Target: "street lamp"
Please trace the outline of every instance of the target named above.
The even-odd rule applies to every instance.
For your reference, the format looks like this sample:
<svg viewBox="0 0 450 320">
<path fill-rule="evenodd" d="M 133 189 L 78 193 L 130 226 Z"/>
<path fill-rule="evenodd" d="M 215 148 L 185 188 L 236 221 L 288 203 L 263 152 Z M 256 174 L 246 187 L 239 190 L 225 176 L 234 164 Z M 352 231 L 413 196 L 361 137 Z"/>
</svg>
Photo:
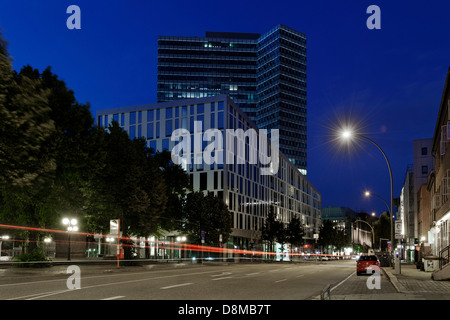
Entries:
<svg viewBox="0 0 450 320">
<path fill-rule="evenodd" d="M 4 235 L 0 237 L 0 257 L 1 255 L 1 250 L 2 240 L 9 240 L 10 237 L 8 235 Z"/>
<path fill-rule="evenodd" d="M 390 209 L 388 204 L 387 201 L 380 196 L 369 191 L 365 191 L 364 194 L 368 199 L 370 196 L 374 196 L 382 200 L 385 204 L 387 208 L 388 212 L 390 212 Z"/>
<path fill-rule="evenodd" d="M 182 252 L 185 252 L 184 243 L 187 239 L 186 236 L 178 236 L 176 239 L 177 242 L 181 243 L 181 249 L 179 251 L 179 256 L 181 261 L 182 259 L 182 255 L 184 255 L 185 257 L 186 254 Z"/>
<path fill-rule="evenodd" d="M 77 221 L 78 220 L 74 219 L 65 218 L 62 220 L 63 224 L 67 226 L 68 236 L 68 261 L 72 260 L 71 259 L 71 255 L 70 257 L 71 251 L 71 232 L 77 232 L 78 230 Z"/>
<path fill-rule="evenodd" d="M 385 153 L 377 143 L 376 143 L 371 139 L 360 134 L 354 133 L 352 130 L 348 129 L 344 129 L 341 134 L 342 138 L 348 141 L 352 139 L 353 137 L 363 139 L 370 142 L 378 148 L 379 150 L 383 155 L 386 161 L 389 171 L 390 178 L 391 198 L 390 208 L 389 213 L 390 211 L 391 229 L 391 256 L 393 253 L 394 235 L 393 212 L 393 180 L 391 167 L 388 159 Z"/>
</svg>

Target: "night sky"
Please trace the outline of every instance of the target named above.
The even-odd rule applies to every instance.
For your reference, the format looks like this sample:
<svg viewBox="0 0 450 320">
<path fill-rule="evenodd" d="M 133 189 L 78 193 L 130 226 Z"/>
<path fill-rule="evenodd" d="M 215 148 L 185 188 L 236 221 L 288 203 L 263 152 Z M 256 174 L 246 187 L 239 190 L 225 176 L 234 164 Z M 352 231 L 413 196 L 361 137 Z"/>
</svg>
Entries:
<svg viewBox="0 0 450 320">
<path fill-rule="evenodd" d="M 215 1 L 161 1 L 45 0 L 41 1 L 1 0 L 0 5 L 0 25 L 16 70 L 27 64 L 42 71 L 48 66 L 73 90 L 78 101 L 82 103 L 90 102 L 93 115 L 100 109 L 151 103 L 156 102 L 157 62 L 157 39 L 159 35 L 182 36 L 204 36 L 205 31 L 218 31 L 264 33 L 280 23 L 307 35 L 308 178 L 322 195 L 322 206 L 346 206 L 354 210 L 380 213 L 385 210 L 385 204 L 377 198 L 365 199 L 362 192 L 368 188 L 390 202 L 390 185 L 387 165 L 381 153 L 374 145 L 364 142 L 354 144 L 350 150 L 335 139 L 334 130 L 341 124 L 353 124 L 358 131 L 378 143 L 390 160 L 394 177 L 394 198 L 399 196 L 407 167 L 413 160 L 413 140 L 433 137 L 438 112 L 447 71 L 450 65 L 450 2 L 446 0 L 430 1 L 381 1 L 377 0 L 319 1 L 245 1 L 241 0 Z M 81 8 L 81 30 L 70 30 L 66 27 L 67 7 L 74 4 Z M 366 27 L 367 7 L 373 4 L 381 8 L 381 30 L 370 30 Z"/>
</svg>

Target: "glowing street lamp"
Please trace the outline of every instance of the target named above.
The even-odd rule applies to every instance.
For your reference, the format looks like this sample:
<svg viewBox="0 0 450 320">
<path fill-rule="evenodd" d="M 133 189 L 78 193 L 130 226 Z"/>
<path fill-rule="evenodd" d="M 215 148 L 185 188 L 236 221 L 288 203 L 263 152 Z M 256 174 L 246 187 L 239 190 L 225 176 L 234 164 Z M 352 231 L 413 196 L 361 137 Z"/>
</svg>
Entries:
<svg viewBox="0 0 450 320">
<path fill-rule="evenodd" d="M 377 143 L 376 143 L 371 139 L 360 134 L 353 132 L 353 130 L 347 128 L 341 131 L 341 136 L 343 140 L 349 141 L 355 138 L 363 139 L 370 142 L 378 148 L 379 150 L 383 155 L 386 161 L 388 167 L 390 178 L 391 196 L 390 211 L 389 209 L 390 214 L 391 226 L 391 254 L 393 254 L 394 233 L 393 214 L 393 180 L 391 167 L 388 159 L 385 153 Z"/>
<path fill-rule="evenodd" d="M 184 243 L 187 239 L 186 236 L 178 236 L 176 239 L 177 242 L 181 242 L 182 251 L 180 248 L 179 253 L 180 260 L 182 255 L 186 255 L 187 254 L 182 252 L 185 252 Z"/>
<path fill-rule="evenodd" d="M 9 240 L 10 237 L 8 235 L 4 235 L 0 237 L 0 257 L 1 255 L 1 248 L 2 240 Z"/>
<path fill-rule="evenodd" d="M 77 225 L 78 221 L 75 219 L 64 218 L 63 221 L 62 219 L 63 224 L 67 226 L 68 236 L 68 261 L 72 260 L 71 259 L 70 252 L 71 254 L 71 232 L 76 232 L 78 231 L 78 227 Z"/>
<path fill-rule="evenodd" d="M 387 201 L 380 196 L 371 192 L 366 190 L 364 193 L 365 197 L 370 198 L 368 197 L 374 196 L 378 198 L 384 202 L 387 208 L 388 212 L 390 212 L 389 205 L 388 206 Z"/>
</svg>

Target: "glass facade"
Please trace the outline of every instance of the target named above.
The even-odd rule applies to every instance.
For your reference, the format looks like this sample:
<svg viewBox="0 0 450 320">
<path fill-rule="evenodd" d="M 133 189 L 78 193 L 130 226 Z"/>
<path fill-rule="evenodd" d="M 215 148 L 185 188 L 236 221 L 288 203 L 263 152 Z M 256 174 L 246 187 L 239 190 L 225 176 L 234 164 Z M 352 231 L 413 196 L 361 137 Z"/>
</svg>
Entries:
<svg viewBox="0 0 450 320">
<path fill-rule="evenodd" d="M 256 75 L 257 71 L 256 50 L 259 34 L 248 34 L 213 32 L 207 32 L 205 38 L 191 37 L 179 37 L 159 36 L 158 41 L 158 73 L 157 96 L 158 102 L 189 98 L 199 98 L 227 94 L 250 116 L 255 116 L 256 101 Z"/>
<path fill-rule="evenodd" d="M 306 35 L 279 24 L 263 36 L 253 33 L 206 32 L 206 37 L 179 37 L 159 36 L 158 41 L 158 73 L 157 96 L 158 102 L 189 98 L 199 98 L 225 94 L 233 99 L 252 121 L 255 121 L 258 127 L 268 129 L 275 128 L 280 130 L 280 149 L 302 173 L 306 174 L 307 161 L 306 124 Z"/>
<path fill-rule="evenodd" d="M 196 133 L 203 133 L 209 129 L 217 129 L 226 137 L 225 131 L 241 129 L 245 131 L 252 129 L 259 131 L 256 125 L 226 94 L 198 99 L 189 99 L 132 107 L 104 110 L 97 112 L 98 123 L 107 125 L 105 119 L 112 119 L 115 113 L 124 118 L 123 129 L 133 136 L 136 124 L 142 126 L 140 134 L 147 139 L 148 146 L 159 151 L 166 149 L 171 151 L 178 142 L 171 140 L 169 127 L 174 130 L 173 123 L 177 123 L 189 132 L 191 143 L 191 161 L 182 165 L 189 175 L 193 190 L 211 191 L 225 201 L 233 215 L 233 228 L 231 240 L 236 247 L 250 249 L 253 243 L 257 249 L 262 249 L 260 239 L 261 231 L 270 206 L 274 206 L 277 218 L 287 224 L 295 216 L 299 216 L 305 227 L 305 238 L 313 242 L 313 233 L 318 233 L 321 222 L 321 195 L 306 178 L 296 168 L 280 151 L 278 171 L 271 175 L 262 175 L 260 170 L 265 164 L 249 162 L 249 156 L 252 145 L 249 139 L 243 138 L 240 145 L 244 151 L 244 164 L 237 164 L 237 155 L 235 155 L 234 164 L 229 163 L 226 159 L 212 164 L 205 162 L 203 154 L 208 142 L 202 141 L 200 148 L 194 147 Z M 195 121 L 202 121 L 201 130 L 194 128 Z M 134 124 L 134 116 L 137 112 L 143 115 L 137 119 L 138 123 Z M 158 135 L 157 127 L 165 134 Z M 226 150 L 226 139 L 224 139 L 224 150 Z M 203 159 L 200 163 L 194 159 Z M 153 116 L 159 113 L 159 117 Z"/>
<path fill-rule="evenodd" d="M 285 26 L 279 25 L 260 38 L 258 44 L 258 59 L 257 86 L 258 98 L 256 122 L 259 127 L 263 128 L 280 130 L 280 150 L 289 158 L 291 162 L 305 174 L 307 165 L 307 114 L 306 91 L 306 36 Z"/>
</svg>

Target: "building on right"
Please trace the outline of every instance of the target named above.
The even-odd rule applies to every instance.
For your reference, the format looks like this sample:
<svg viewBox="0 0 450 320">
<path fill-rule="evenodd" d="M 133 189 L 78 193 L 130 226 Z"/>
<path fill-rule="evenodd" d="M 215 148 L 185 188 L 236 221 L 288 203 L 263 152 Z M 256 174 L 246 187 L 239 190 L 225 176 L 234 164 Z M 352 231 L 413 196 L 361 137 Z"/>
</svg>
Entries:
<svg viewBox="0 0 450 320">
<path fill-rule="evenodd" d="M 428 238 L 430 207 L 430 196 L 427 187 L 429 174 L 433 171 L 434 167 L 433 157 L 431 152 L 433 139 L 431 138 L 413 140 L 413 167 L 414 195 L 415 199 L 414 204 L 414 246 L 410 246 L 410 249 L 415 253 L 414 260 L 416 261 L 420 261 L 419 251 L 424 255 L 429 255 L 429 249 Z M 416 250 L 418 246 L 422 247 L 420 251 Z"/>
<path fill-rule="evenodd" d="M 450 115 L 449 111 L 450 105 L 450 67 L 447 74 L 434 133 L 432 144 L 432 153 L 434 160 L 434 169 L 429 176 L 428 187 L 431 199 L 430 226 L 429 238 L 428 241 L 431 247 L 431 253 L 437 256 L 447 248 L 450 244 L 450 149 Z"/>
</svg>

